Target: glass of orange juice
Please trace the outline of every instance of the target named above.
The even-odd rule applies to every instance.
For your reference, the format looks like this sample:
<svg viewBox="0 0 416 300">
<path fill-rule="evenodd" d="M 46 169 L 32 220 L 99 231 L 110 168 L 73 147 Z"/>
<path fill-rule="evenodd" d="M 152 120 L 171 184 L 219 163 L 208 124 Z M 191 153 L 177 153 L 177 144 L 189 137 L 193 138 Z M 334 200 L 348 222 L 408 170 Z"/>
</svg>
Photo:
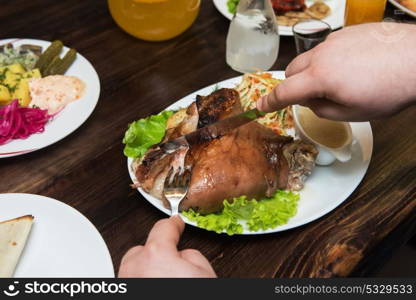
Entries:
<svg viewBox="0 0 416 300">
<path fill-rule="evenodd" d="M 121 28 L 130 34 L 141 39 L 151 41 L 161 41 L 170 39 L 182 33 L 192 25 L 196 18 L 199 12 L 200 0 L 108 0 L 109 9 L 113 18 Z"/>
<path fill-rule="evenodd" d="M 346 0 L 345 19 L 345 26 L 353 25 L 357 24 L 373 22 L 379 22 L 383 20 L 384 13 L 386 5 L 387 0 Z"/>
</svg>

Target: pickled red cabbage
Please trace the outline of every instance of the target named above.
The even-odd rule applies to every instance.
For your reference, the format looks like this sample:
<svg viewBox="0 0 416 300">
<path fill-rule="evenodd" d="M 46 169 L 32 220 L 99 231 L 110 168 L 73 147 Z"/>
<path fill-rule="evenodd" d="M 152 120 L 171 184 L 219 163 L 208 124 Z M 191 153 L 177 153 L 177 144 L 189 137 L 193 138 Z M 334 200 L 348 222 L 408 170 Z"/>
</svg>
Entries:
<svg viewBox="0 0 416 300">
<path fill-rule="evenodd" d="M 35 133 L 40 133 L 44 131 L 46 123 L 54 116 L 47 113 L 49 111 L 36 108 L 20 107 L 18 104 L 18 100 L 13 100 L 11 103 L 0 108 L 0 145 L 4 145 L 14 139 L 24 139 Z"/>
</svg>

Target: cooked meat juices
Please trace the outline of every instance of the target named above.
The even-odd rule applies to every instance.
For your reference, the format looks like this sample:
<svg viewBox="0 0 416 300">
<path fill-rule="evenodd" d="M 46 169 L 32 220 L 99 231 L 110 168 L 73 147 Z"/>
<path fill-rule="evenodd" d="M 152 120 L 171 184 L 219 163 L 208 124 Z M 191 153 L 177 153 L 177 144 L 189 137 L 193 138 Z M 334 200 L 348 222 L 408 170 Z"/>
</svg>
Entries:
<svg viewBox="0 0 416 300">
<path fill-rule="evenodd" d="M 221 211 L 224 200 L 246 195 L 249 199 L 270 196 L 278 189 L 298 190 L 303 188 L 303 182 L 311 173 L 317 153 L 316 149 L 312 145 L 293 140 L 292 138 L 278 135 L 271 130 L 256 122 L 252 122 L 236 129 L 231 133 L 220 138 L 203 142 L 188 149 L 183 149 L 170 154 L 163 153 L 156 145 L 147 152 L 141 161 L 136 163 L 135 172 L 140 185 L 145 191 L 162 200 L 165 206 L 169 206 L 163 195 L 163 184 L 169 170 L 172 166 L 178 171 L 182 168 L 192 168 L 192 177 L 187 197 L 181 202 L 180 210 L 186 210 L 192 208 L 202 214 Z M 164 141 L 175 138 L 228 117 L 242 112 L 238 91 L 231 89 L 220 89 L 205 97 L 198 96 L 196 102 L 192 103 L 182 115 L 182 121 L 176 120 L 174 126 L 168 129 Z"/>
</svg>

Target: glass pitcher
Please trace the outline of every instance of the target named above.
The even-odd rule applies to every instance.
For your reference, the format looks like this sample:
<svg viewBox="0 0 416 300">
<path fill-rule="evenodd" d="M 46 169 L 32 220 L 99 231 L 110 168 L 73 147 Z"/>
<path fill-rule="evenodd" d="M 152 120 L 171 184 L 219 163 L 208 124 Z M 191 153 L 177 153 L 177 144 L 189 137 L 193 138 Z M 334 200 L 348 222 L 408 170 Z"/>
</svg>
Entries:
<svg viewBox="0 0 416 300">
<path fill-rule="evenodd" d="M 198 15 L 200 6 L 200 0 L 108 0 L 109 9 L 113 18 L 121 28 L 130 34 L 141 39 L 151 41 L 161 41 L 170 39 L 182 33 L 192 25 Z"/>
<path fill-rule="evenodd" d="M 279 49 L 279 39 L 278 28 L 274 12 L 270 0 L 240 0 L 236 13 L 231 22 L 228 33 L 226 45 L 226 63 L 233 69 L 241 73 L 270 70 L 277 58 Z"/>
</svg>

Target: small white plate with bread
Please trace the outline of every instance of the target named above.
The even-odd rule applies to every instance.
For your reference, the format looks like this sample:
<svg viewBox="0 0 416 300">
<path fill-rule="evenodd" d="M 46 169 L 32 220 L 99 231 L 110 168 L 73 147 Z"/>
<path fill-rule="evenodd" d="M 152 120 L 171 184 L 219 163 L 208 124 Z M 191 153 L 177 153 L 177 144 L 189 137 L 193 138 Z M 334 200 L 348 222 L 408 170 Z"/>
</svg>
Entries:
<svg viewBox="0 0 416 300">
<path fill-rule="evenodd" d="M 57 200 L 42 196 L 30 194 L 0 194 L 0 277 L 44 277 L 48 278 L 67 277 L 114 277 L 114 270 L 110 254 L 102 237 L 95 227 L 88 219 L 75 209 Z"/>
</svg>

